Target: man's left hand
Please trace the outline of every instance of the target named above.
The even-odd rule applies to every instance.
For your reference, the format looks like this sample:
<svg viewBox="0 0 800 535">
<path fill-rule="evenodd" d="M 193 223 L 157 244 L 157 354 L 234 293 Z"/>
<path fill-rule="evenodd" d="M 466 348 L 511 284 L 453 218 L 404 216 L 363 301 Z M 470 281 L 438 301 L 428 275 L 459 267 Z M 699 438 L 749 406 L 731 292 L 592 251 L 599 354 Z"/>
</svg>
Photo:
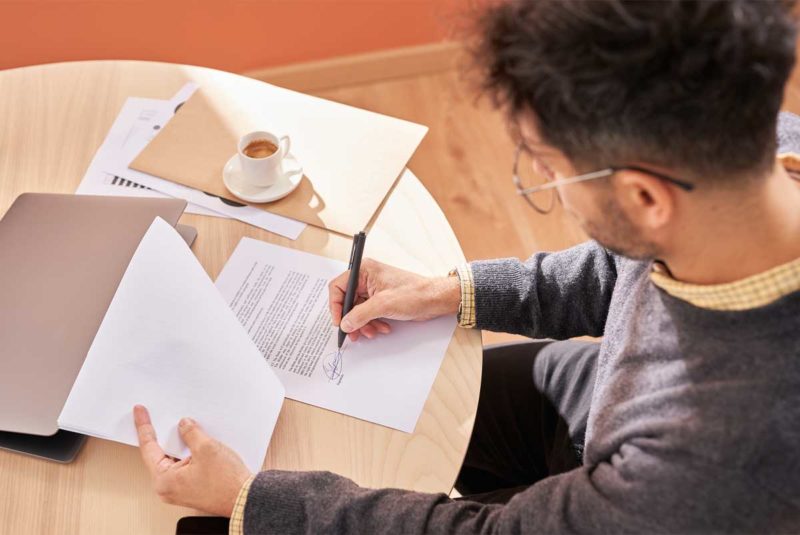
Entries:
<svg viewBox="0 0 800 535">
<path fill-rule="evenodd" d="M 251 474 L 238 455 L 231 449 L 206 434 L 196 422 L 184 417 L 179 424 L 180 436 L 190 449 L 191 456 L 179 461 L 167 456 L 158 444 L 147 409 L 138 404 L 134 409 L 134 416 L 142 458 L 152 477 L 156 493 L 166 503 L 192 507 L 220 516 L 230 517 L 240 489 Z"/>
</svg>

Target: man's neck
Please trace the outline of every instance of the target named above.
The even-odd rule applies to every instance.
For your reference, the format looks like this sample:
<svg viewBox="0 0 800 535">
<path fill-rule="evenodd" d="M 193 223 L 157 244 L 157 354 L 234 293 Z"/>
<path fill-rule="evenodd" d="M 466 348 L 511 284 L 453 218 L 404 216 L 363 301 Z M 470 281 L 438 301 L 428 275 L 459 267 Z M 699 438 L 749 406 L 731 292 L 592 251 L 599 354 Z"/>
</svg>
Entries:
<svg viewBox="0 0 800 535">
<path fill-rule="evenodd" d="M 692 225 L 684 230 L 670 253 L 665 255 L 663 259 L 674 277 L 683 282 L 698 284 L 719 284 L 736 281 L 765 271 L 800 257 L 800 183 L 788 177 L 781 165 L 776 165 L 771 175 L 738 202 L 735 198 L 738 194 L 733 192 L 720 193 Z"/>
</svg>

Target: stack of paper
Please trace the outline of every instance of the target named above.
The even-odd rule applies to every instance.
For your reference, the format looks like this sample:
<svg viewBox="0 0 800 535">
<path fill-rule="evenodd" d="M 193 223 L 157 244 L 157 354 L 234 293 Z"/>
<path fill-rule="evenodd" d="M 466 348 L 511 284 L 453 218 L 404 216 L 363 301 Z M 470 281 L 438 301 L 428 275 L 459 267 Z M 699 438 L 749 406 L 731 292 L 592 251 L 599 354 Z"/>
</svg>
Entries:
<svg viewBox="0 0 800 535">
<path fill-rule="evenodd" d="M 76 193 L 90 195 L 169 197 L 181 198 L 189 202 L 187 212 L 210 216 L 234 218 L 291 239 L 296 239 L 306 226 L 305 223 L 214 196 L 207 193 L 128 168 L 129 163 L 138 155 L 173 117 L 175 113 L 197 88 L 196 84 L 188 83 L 169 100 L 150 99 L 131 97 L 127 99 L 103 143 L 96 153 Z"/>
<path fill-rule="evenodd" d="M 193 417 L 214 437 L 233 448 L 253 472 L 260 469 L 282 404 L 284 389 L 192 253 L 174 229 L 159 217 L 154 222 L 140 244 L 119 286 L 58 420 L 60 428 L 134 445 L 137 439 L 132 413 L 133 405 L 142 404 L 149 408 L 159 441 L 167 454 L 183 459 L 189 452 L 178 436 L 177 424 L 183 416 Z"/>
<path fill-rule="evenodd" d="M 109 170 L 119 167 L 114 162 L 128 160 L 140 152 L 160 130 L 163 124 L 170 119 L 176 106 L 187 99 L 197 88 L 196 84 L 188 83 L 169 100 L 129 98 L 118 115 L 105 139 L 96 152 L 83 178 L 76 191 L 76 194 L 160 198 L 169 196 L 133 181 L 124 174 L 116 175 Z M 205 215 L 224 217 L 223 215 L 207 208 L 190 203 L 187 208 L 187 212 Z"/>
</svg>

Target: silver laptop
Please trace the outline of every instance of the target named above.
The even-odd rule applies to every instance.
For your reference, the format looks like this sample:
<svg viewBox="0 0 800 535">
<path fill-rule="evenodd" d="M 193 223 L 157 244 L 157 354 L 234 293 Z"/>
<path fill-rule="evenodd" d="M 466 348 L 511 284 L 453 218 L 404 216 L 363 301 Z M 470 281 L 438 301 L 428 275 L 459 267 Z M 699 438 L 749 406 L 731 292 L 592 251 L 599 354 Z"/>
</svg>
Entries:
<svg viewBox="0 0 800 535">
<path fill-rule="evenodd" d="M 25 193 L 18 197 L 0 222 L 0 431 L 11 432 L 1 435 L 15 445 L 20 439 L 18 434 L 52 436 L 58 432 L 57 419 L 118 285 L 141 239 L 155 218 L 160 217 L 175 226 L 187 203 L 182 200 Z"/>
</svg>

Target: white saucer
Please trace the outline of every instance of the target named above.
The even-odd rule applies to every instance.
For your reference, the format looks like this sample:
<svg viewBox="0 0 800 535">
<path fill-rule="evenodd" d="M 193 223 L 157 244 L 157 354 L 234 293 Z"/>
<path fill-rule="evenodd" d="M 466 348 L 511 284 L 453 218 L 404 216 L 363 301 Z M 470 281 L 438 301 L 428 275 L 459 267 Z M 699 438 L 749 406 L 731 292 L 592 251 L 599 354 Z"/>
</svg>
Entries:
<svg viewBox="0 0 800 535">
<path fill-rule="evenodd" d="M 223 167 L 223 181 L 227 189 L 237 197 L 250 202 L 259 203 L 265 203 L 278 200 L 286 196 L 296 189 L 301 181 L 303 174 L 303 169 L 291 153 L 286 155 L 282 163 L 284 171 L 282 175 L 273 185 L 266 187 L 261 187 L 245 184 L 242 178 L 240 162 L 238 154 L 234 154 Z"/>
</svg>

